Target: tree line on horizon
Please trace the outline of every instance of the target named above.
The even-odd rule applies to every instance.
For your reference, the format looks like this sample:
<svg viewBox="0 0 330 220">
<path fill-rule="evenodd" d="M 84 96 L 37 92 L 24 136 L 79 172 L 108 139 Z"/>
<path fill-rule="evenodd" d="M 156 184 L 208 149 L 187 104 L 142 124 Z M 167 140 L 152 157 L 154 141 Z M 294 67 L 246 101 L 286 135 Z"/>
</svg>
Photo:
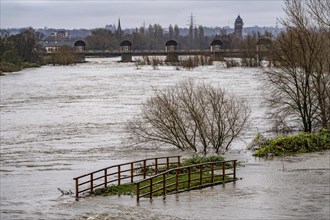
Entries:
<svg viewBox="0 0 330 220">
<path fill-rule="evenodd" d="M 220 39 L 223 43 L 222 47 L 225 49 L 245 49 L 246 53 L 243 57 L 255 57 L 255 49 L 258 39 L 262 37 L 273 38 L 271 32 L 266 32 L 262 35 L 259 33 L 252 33 L 242 39 L 237 38 L 232 34 L 227 34 L 226 29 L 220 29 L 219 34 L 210 36 L 204 34 L 204 27 L 200 26 L 190 27 L 187 35 L 182 35 L 178 25 L 170 25 L 166 33 L 160 24 L 150 24 L 147 28 L 143 27 L 137 28 L 130 33 L 124 32 L 120 29 L 113 32 L 104 28 L 99 28 L 92 30 L 90 34 L 83 39 L 86 43 L 86 49 L 91 50 L 120 50 L 120 43 L 124 40 L 132 41 L 132 50 L 165 50 L 165 43 L 169 40 L 173 40 L 177 41 L 180 50 L 208 49 L 211 42 L 215 39 Z M 74 51 L 70 49 L 70 46 L 63 46 L 58 51 L 65 51 L 65 55 L 69 55 L 69 59 L 62 59 L 61 56 L 57 55 L 45 61 L 44 56 L 47 53 L 42 45 L 45 41 L 57 41 L 50 36 L 46 36 L 42 33 L 32 28 L 26 28 L 20 30 L 19 34 L 12 34 L 8 31 L 4 29 L 0 29 L 0 68 L 2 72 L 6 72 L 17 71 L 25 67 L 34 66 L 38 66 L 47 63 L 70 64 L 74 63 Z M 71 40 L 70 44 L 73 44 Z"/>
<path fill-rule="evenodd" d="M 128 40 L 132 42 L 132 50 L 164 50 L 165 44 L 168 40 L 175 40 L 178 44 L 179 49 L 183 50 L 200 49 L 208 49 L 211 42 L 215 39 L 220 39 L 223 43 L 222 47 L 225 49 L 238 49 L 246 47 L 250 42 L 253 37 L 255 44 L 250 46 L 255 48 L 255 45 L 258 39 L 264 37 L 272 39 L 273 37 L 272 33 L 268 32 L 262 33 L 252 32 L 242 39 L 236 37 L 231 32 L 229 35 L 223 27 L 217 35 L 205 35 L 203 26 L 190 27 L 187 35 L 181 35 L 178 25 L 170 25 L 167 32 L 164 32 L 164 28 L 158 24 L 150 24 L 147 28 L 143 27 L 137 28 L 133 31 L 129 33 L 125 33 L 121 30 L 117 30 L 113 32 L 104 28 L 98 28 L 91 31 L 91 35 L 84 37 L 87 45 L 86 48 L 92 50 L 119 50 L 120 43 L 124 40 Z"/>
</svg>

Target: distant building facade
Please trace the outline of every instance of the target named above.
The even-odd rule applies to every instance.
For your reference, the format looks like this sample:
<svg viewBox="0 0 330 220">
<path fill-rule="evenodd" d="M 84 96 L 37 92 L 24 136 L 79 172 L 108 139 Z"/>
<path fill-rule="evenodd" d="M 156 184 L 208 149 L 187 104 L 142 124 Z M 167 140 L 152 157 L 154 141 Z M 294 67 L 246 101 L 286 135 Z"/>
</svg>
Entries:
<svg viewBox="0 0 330 220">
<path fill-rule="evenodd" d="M 76 40 L 78 41 L 72 41 L 54 42 L 50 42 L 46 41 L 42 44 L 47 54 L 50 54 L 58 52 L 59 48 L 64 47 L 62 46 L 67 46 L 75 49 L 76 52 L 81 53 L 85 52 L 86 44 L 85 42 L 81 40 Z"/>
<path fill-rule="evenodd" d="M 59 31 L 55 32 L 52 32 L 50 37 L 52 37 L 50 38 L 54 41 L 66 41 L 71 39 L 71 37 L 70 33 L 69 33 L 66 31 Z"/>
<path fill-rule="evenodd" d="M 105 28 L 105 29 L 110 30 L 113 34 L 116 30 L 116 25 L 114 24 L 110 25 L 106 25 Z"/>
<path fill-rule="evenodd" d="M 243 33 L 242 35 L 243 31 L 243 21 L 241 17 L 240 16 L 239 14 L 235 21 L 234 26 L 234 36 L 240 39 L 242 39 Z"/>
<path fill-rule="evenodd" d="M 63 46 L 68 46 L 72 47 L 73 43 L 74 42 L 70 42 L 66 41 L 67 42 L 45 42 L 43 45 L 43 46 L 45 49 L 47 54 L 50 54 L 58 52 L 59 48 Z"/>
</svg>

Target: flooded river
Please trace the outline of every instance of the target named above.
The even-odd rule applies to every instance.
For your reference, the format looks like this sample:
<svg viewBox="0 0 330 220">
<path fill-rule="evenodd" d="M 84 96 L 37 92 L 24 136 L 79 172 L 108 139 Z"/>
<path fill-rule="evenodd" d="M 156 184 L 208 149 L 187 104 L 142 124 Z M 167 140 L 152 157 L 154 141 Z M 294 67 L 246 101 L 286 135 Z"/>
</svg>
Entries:
<svg viewBox="0 0 330 220">
<path fill-rule="evenodd" d="M 90 59 L 88 63 L 71 66 L 44 66 L 40 68 L 26 70 L 1 77 L 1 139 L 0 178 L 1 202 L 0 219 L 184 219 L 330 219 L 330 151 L 268 160 L 256 159 L 245 148 L 258 131 L 267 136 L 271 135 L 269 123 L 266 119 L 264 110 L 261 105 L 262 96 L 259 87 L 258 76 L 262 71 L 258 69 L 250 69 L 238 68 L 226 69 L 218 65 L 197 68 L 191 71 L 177 70 L 173 67 L 161 66 L 156 70 L 145 66 L 137 70 L 134 64 L 122 64 L 113 59 Z M 229 92 L 245 97 L 250 103 L 252 111 L 252 118 L 250 127 L 240 140 L 236 141 L 226 158 L 242 161 L 244 165 L 238 168 L 237 175 L 241 179 L 237 182 L 179 194 L 167 196 L 165 200 L 156 197 L 153 201 L 143 200 L 137 205 L 136 198 L 130 196 L 112 197 L 90 197 L 75 201 L 73 195 L 63 195 L 59 190 L 74 191 L 73 177 L 108 166 L 127 161 L 162 155 L 188 155 L 177 150 L 169 149 L 137 149 L 126 144 L 123 128 L 127 120 L 133 117 L 139 110 L 141 103 L 152 95 L 153 88 L 160 89 L 190 77 L 224 87 Z"/>
</svg>

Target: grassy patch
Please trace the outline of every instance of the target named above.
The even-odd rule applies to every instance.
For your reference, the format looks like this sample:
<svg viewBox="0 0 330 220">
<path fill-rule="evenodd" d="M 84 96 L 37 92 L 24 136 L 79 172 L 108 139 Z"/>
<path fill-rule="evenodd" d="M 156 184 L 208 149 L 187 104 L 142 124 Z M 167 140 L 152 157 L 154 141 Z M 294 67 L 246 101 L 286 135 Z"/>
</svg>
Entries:
<svg viewBox="0 0 330 220">
<path fill-rule="evenodd" d="M 293 136 L 285 136 L 272 139 L 266 142 L 260 149 L 255 151 L 254 156 L 262 157 L 273 156 L 279 156 L 290 155 L 298 153 L 316 152 L 325 150 L 330 149 L 330 132 L 326 130 L 322 130 L 321 132 L 315 133 L 299 133 Z"/>
<path fill-rule="evenodd" d="M 136 184 L 129 183 L 127 184 L 123 184 L 118 186 L 116 185 L 112 185 L 107 187 L 94 190 L 92 194 L 95 195 L 109 196 L 114 195 L 136 195 L 136 191 L 137 187 Z M 166 188 L 166 193 L 169 193 L 188 189 L 188 173 L 183 173 L 178 176 L 178 188 L 176 188 L 176 181 L 175 174 L 171 174 L 166 177 L 166 186 L 170 186 Z M 198 187 L 212 183 L 211 173 L 203 173 L 203 180 L 202 185 L 200 183 L 200 173 L 195 173 L 191 175 L 191 180 L 189 189 Z M 161 189 L 163 186 L 163 177 L 161 176 L 153 179 L 153 183 L 157 183 L 152 186 L 154 190 L 155 189 Z M 142 183 L 141 184 L 140 188 L 147 187 L 139 192 L 142 195 L 148 193 L 150 189 L 150 180 Z M 223 181 L 222 175 L 215 175 L 213 182 L 217 182 L 219 183 Z M 159 196 L 163 195 L 163 191 L 161 190 L 152 194 L 154 196 Z M 225 182 L 232 180 L 232 178 L 225 176 Z"/>
<path fill-rule="evenodd" d="M 101 188 L 94 190 L 92 194 L 95 195 L 101 195 L 105 196 L 116 195 L 134 195 L 136 192 L 136 185 L 131 183 L 126 183 L 128 184 L 116 185 L 111 185 L 105 188 Z"/>
</svg>

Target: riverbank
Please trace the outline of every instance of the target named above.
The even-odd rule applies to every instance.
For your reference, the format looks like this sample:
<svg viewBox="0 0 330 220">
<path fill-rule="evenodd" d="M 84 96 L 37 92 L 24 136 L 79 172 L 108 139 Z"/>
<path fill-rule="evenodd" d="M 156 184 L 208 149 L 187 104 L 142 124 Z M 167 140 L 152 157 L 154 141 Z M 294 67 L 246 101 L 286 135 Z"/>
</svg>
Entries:
<svg viewBox="0 0 330 220">
<path fill-rule="evenodd" d="M 0 76 L 4 76 L 7 75 L 4 73 L 17 72 L 27 68 L 40 67 L 41 65 L 42 64 L 35 63 L 31 63 L 25 62 L 20 65 L 17 65 L 12 63 L 4 62 L 0 62 Z"/>
</svg>

